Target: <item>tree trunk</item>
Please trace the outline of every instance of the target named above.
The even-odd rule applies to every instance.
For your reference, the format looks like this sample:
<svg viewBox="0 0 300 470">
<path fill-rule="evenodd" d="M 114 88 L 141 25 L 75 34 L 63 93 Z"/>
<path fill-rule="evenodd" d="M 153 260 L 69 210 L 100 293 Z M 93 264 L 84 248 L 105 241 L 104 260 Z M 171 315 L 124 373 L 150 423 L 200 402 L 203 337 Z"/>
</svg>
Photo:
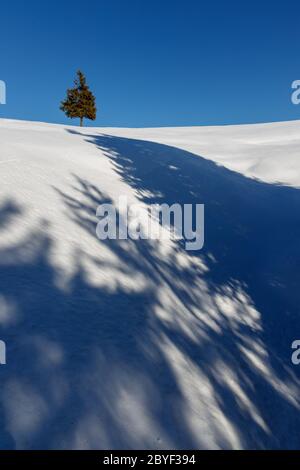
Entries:
<svg viewBox="0 0 300 470">
<path fill-rule="evenodd" d="M 83 125 L 83 117 L 80 117 L 80 127 L 84 126 Z"/>
</svg>

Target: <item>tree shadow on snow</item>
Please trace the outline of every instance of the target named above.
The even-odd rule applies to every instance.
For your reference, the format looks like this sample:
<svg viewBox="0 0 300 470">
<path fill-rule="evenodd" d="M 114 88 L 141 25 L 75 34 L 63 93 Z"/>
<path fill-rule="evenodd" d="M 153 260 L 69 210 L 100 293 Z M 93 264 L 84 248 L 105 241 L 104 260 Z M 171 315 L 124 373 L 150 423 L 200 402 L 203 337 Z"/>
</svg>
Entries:
<svg viewBox="0 0 300 470">
<path fill-rule="evenodd" d="M 0 338 L 7 341 L 9 366 L 0 367 L 1 387 L 0 448 L 39 448 L 297 448 L 300 444 L 298 430 L 300 425 L 297 367 L 291 365 L 291 343 L 297 336 L 299 329 L 299 278 L 300 192 L 295 189 L 258 182 L 179 149 L 155 143 L 102 135 L 85 136 L 108 156 L 122 179 L 128 183 L 144 203 L 205 203 L 205 246 L 200 252 L 186 252 L 181 242 L 175 242 L 171 251 L 161 255 L 156 242 L 145 240 L 110 240 L 98 242 L 99 251 L 93 256 L 78 252 L 74 275 L 65 287 L 49 259 L 52 248 L 51 228 L 44 224 L 27 238 L 0 250 Z M 75 176 L 76 196 L 67 190 L 59 193 L 72 219 L 94 243 L 97 205 L 111 200 L 97 187 Z M 24 210 L 11 201 L 0 209 L 0 231 Z M 101 279 L 112 272 L 106 283 L 92 283 L 87 276 L 85 266 L 89 261 Z M 105 156 L 99 151 L 99 160 Z"/>
</svg>

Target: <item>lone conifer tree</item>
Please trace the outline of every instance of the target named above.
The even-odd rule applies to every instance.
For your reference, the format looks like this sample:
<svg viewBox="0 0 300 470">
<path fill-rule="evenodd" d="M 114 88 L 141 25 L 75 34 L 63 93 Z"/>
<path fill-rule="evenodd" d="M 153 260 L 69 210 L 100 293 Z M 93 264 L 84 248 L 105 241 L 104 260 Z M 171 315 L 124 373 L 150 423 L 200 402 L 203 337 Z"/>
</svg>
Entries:
<svg viewBox="0 0 300 470">
<path fill-rule="evenodd" d="M 80 126 L 84 125 L 83 124 L 83 119 L 86 118 L 92 120 L 96 120 L 96 110 L 95 98 L 93 94 L 86 83 L 86 79 L 83 73 L 79 69 L 77 72 L 77 77 L 74 82 L 74 88 L 68 89 L 66 99 L 61 102 L 60 109 L 65 113 L 67 117 L 72 118 L 80 118 Z"/>
</svg>

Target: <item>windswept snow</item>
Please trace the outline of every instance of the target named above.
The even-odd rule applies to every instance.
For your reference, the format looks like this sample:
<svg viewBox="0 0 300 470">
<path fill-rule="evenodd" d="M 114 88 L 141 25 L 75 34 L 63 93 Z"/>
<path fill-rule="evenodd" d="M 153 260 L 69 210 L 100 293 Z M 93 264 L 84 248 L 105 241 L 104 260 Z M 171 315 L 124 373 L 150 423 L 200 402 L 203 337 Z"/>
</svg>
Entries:
<svg viewBox="0 0 300 470">
<path fill-rule="evenodd" d="M 106 448 L 300 448 L 300 367 L 291 363 L 291 342 L 300 337 L 300 248 L 300 122 L 240 126 L 144 129 L 79 128 L 39 123 L 0 120 L 0 338 L 7 344 L 7 365 L 0 367 L 0 448 L 34 449 L 51 448 L 97 449 Z M 145 240 L 99 241 L 95 235 L 97 206 L 104 202 L 116 203 L 123 194 L 133 203 L 205 203 L 205 245 L 202 251 L 188 253 L 180 242 Z"/>
<path fill-rule="evenodd" d="M 180 148 L 209 159 L 230 169 L 251 177 L 260 179 L 267 182 L 283 184 L 300 187 L 300 160 L 299 155 L 300 121 L 287 122 L 251 125 L 208 127 L 141 129 L 129 129 L 124 131 L 112 129 L 113 135 L 145 139 Z"/>
</svg>

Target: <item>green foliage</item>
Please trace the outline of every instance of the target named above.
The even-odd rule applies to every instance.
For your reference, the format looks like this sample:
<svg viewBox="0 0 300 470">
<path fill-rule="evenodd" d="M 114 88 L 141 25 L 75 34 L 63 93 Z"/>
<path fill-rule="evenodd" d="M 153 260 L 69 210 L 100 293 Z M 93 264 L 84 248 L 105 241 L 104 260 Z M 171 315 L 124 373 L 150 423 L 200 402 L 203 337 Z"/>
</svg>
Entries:
<svg viewBox="0 0 300 470">
<path fill-rule="evenodd" d="M 96 120 L 96 110 L 95 98 L 93 94 L 86 83 L 86 79 L 83 73 L 79 70 L 77 73 L 77 77 L 74 82 L 74 88 L 67 89 L 67 95 L 66 99 L 61 102 L 60 109 L 65 113 L 67 117 L 72 118 L 80 118 L 80 125 L 83 126 L 83 119 L 86 118 L 92 120 Z"/>
</svg>

